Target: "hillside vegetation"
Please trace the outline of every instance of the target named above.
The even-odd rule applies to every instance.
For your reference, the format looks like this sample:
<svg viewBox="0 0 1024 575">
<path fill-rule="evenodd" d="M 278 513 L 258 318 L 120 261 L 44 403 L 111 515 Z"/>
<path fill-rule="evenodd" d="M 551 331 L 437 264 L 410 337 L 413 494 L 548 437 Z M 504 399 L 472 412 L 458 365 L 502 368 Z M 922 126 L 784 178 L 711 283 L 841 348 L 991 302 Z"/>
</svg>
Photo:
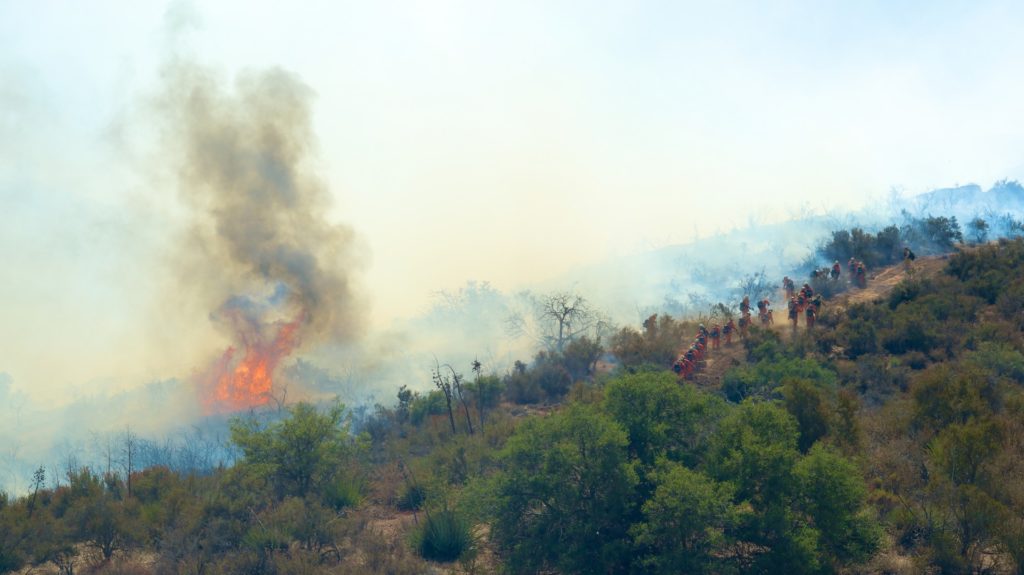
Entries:
<svg viewBox="0 0 1024 575">
<path fill-rule="evenodd" d="M 0 571 L 106 573 L 212 574 L 245 573 L 831 573 L 1020 573 L 1024 567 L 1024 239 L 960 249 L 948 257 L 921 258 L 913 275 L 899 267 L 875 269 L 868 289 L 829 296 L 813 331 L 784 325 L 752 329 L 746 340 L 710 353 L 713 373 L 681 381 L 669 370 L 681 346 L 693 340 L 697 323 L 660 315 L 640 330 L 625 327 L 605 341 L 576 337 L 503 375 L 487 374 L 482 366 L 437 366 L 429 394 L 397 389 L 396 403 L 355 417 L 342 406 L 296 404 L 274 413 L 254 414 L 234 420 L 230 439 L 239 463 L 207 474 L 183 475 L 159 466 L 126 474 L 72 467 L 59 479 L 40 469 L 31 492 L 23 497 L 0 496 Z M 866 241 L 881 266 L 896 258 L 884 235 Z M 618 359 L 612 367 L 599 360 L 607 351 Z"/>
</svg>

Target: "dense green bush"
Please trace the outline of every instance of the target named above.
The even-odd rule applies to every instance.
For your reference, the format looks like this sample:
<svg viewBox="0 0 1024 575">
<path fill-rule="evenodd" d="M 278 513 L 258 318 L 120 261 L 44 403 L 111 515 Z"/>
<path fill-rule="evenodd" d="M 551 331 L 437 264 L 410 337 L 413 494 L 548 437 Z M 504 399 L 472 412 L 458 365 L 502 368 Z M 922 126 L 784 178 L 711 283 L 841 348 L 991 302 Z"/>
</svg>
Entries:
<svg viewBox="0 0 1024 575">
<path fill-rule="evenodd" d="M 814 359 L 801 359 L 781 358 L 777 360 L 763 360 L 753 365 L 740 367 L 727 372 L 723 378 L 722 391 L 727 399 L 734 402 L 740 402 L 748 398 L 779 399 L 777 390 L 784 380 L 793 378 L 809 381 L 826 388 L 831 388 L 836 383 L 836 374 Z"/>
<path fill-rule="evenodd" d="M 474 545 L 470 526 L 467 520 L 453 510 L 445 508 L 434 512 L 426 514 L 422 523 L 413 533 L 413 545 L 421 557 L 430 560 L 444 562 L 452 562 L 473 551 Z"/>
<path fill-rule="evenodd" d="M 362 495 L 364 488 L 364 480 L 355 473 L 350 472 L 346 473 L 341 473 L 335 478 L 324 486 L 323 491 L 323 499 L 325 504 L 336 510 L 341 510 L 347 508 L 358 506 L 362 499 Z"/>
<path fill-rule="evenodd" d="M 439 390 L 431 390 L 425 396 L 417 395 L 411 400 L 410 411 L 410 421 L 415 425 L 421 425 L 428 417 L 433 416 L 443 415 L 447 413 L 447 406 L 443 392 Z"/>
</svg>

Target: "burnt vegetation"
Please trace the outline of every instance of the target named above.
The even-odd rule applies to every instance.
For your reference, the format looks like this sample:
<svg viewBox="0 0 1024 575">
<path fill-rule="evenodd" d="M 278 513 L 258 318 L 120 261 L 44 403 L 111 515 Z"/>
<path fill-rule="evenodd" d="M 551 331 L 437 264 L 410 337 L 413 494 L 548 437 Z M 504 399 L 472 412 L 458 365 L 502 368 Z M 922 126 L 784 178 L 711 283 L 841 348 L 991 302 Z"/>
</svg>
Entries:
<svg viewBox="0 0 1024 575">
<path fill-rule="evenodd" d="M 919 255 L 955 251 L 937 276 L 910 276 L 875 301 L 827 306 L 815 331 L 753 328 L 746 340 L 710 355 L 736 361 L 716 382 L 678 381 L 670 369 L 682 343 L 691 340 L 698 324 L 661 314 L 606 336 L 575 331 L 587 321 L 561 313 L 544 336 L 544 349 L 506 373 L 491 373 L 485 364 L 438 365 L 421 393 L 400 387 L 394 403 L 358 413 L 335 405 L 293 404 L 271 418 L 251 416 L 233 420 L 229 447 L 239 454 L 236 464 L 206 472 L 141 465 L 71 468 L 58 477 L 40 467 L 24 496 L 0 495 L 0 573 L 44 564 L 63 573 L 422 573 L 434 569 L 471 573 L 1019 573 L 1024 567 L 1024 326 L 1024 240 L 1016 239 L 963 248 L 955 220 L 935 219 L 909 231 L 894 226 L 872 234 L 855 229 L 837 233 L 823 249 L 829 259 L 857 257 L 878 266 L 895 262 L 909 233 L 920 234 Z M 112 450 L 132 453 L 128 432 Z M 617 358 L 615 365 L 599 365 L 607 353 Z"/>
</svg>

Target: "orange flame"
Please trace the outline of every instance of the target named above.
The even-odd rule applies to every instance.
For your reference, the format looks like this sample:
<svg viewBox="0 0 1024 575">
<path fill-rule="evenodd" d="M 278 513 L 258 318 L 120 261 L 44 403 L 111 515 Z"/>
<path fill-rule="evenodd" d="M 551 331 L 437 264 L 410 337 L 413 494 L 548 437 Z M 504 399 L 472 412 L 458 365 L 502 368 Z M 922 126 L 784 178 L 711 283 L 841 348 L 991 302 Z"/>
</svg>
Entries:
<svg viewBox="0 0 1024 575">
<path fill-rule="evenodd" d="M 271 397 L 274 373 L 280 362 L 294 350 L 298 343 L 298 330 L 302 317 L 293 321 L 276 325 L 276 332 L 269 342 L 260 337 L 243 337 L 244 355 L 240 361 L 235 360 L 236 349 L 230 346 L 224 353 L 200 378 L 205 408 L 208 413 L 239 411 L 268 403 Z"/>
</svg>

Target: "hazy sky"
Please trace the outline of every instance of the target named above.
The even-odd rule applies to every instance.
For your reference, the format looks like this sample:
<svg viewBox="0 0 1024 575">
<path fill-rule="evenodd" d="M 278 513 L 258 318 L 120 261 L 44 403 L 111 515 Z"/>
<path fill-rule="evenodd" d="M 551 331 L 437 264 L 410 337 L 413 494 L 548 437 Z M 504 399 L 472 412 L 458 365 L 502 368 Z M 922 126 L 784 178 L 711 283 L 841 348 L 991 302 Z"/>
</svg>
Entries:
<svg viewBox="0 0 1024 575">
<path fill-rule="evenodd" d="M 206 318 L 166 308 L 167 248 L 180 240 L 183 207 L 160 159 L 158 135 L 147 119 L 165 61 L 185 57 L 216 69 L 229 87 L 236 72 L 279 66 L 296 74 L 311 90 L 320 172 L 335 201 L 330 218 L 353 226 L 364 252 L 363 290 L 369 295 L 371 322 L 379 326 L 426 308 L 432 291 L 479 278 L 506 290 L 555 276 L 568 267 L 667 244 L 744 224 L 756 213 L 774 220 L 804 211 L 855 207 L 896 187 L 911 193 L 958 184 L 1024 177 L 1022 2 L 642 2 L 638 1 L 224 2 L 196 3 L 0 0 L 0 365 L 18 388 L 45 396 L 191 374 L 215 340 Z"/>
</svg>

